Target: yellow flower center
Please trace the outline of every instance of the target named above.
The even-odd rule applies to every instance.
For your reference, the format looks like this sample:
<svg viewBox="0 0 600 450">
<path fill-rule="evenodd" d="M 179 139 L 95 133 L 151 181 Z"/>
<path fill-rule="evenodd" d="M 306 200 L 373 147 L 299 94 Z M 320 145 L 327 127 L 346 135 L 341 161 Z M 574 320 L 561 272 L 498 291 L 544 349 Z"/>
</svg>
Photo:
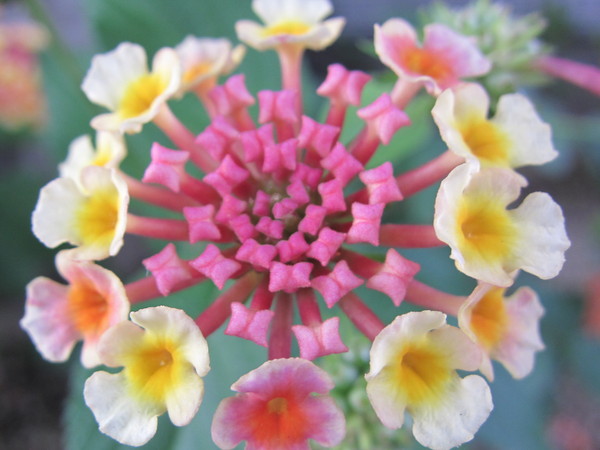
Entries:
<svg viewBox="0 0 600 450">
<path fill-rule="evenodd" d="M 124 370 L 125 375 L 133 391 L 141 398 L 154 404 L 163 406 L 167 395 L 172 389 L 178 385 L 182 377 L 184 365 L 174 342 L 167 340 L 161 340 L 156 338 L 146 337 L 142 347 L 131 353 Z"/>
<path fill-rule="evenodd" d="M 502 166 L 508 166 L 509 148 L 509 140 L 506 134 L 494 124 L 484 119 L 469 120 L 460 127 L 460 131 L 465 142 L 472 153 L 485 163 Z"/>
<path fill-rule="evenodd" d="M 93 335 L 106 328 L 108 318 L 109 306 L 107 299 L 95 287 L 88 283 L 84 282 L 75 282 L 70 286 L 68 294 L 68 311 L 78 331 L 84 336 Z"/>
<path fill-rule="evenodd" d="M 481 300 L 472 308 L 470 325 L 480 344 L 489 351 L 499 343 L 506 331 L 508 320 L 504 299 L 504 293 L 505 289 L 499 288 L 494 288 L 487 292 Z"/>
<path fill-rule="evenodd" d="M 118 113 L 121 117 L 126 119 L 138 116 L 144 113 L 149 109 L 156 98 L 163 93 L 167 86 L 165 81 L 159 74 L 145 74 L 136 80 L 132 81 L 127 87 L 119 104 Z"/>
<path fill-rule="evenodd" d="M 83 245 L 96 245 L 109 246 L 114 236 L 118 219 L 119 201 L 118 193 L 116 189 L 102 189 L 94 192 L 89 198 L 84 201 L 76 215 L 76 226 Z"/>
<path fill-rule="evenodd" d="M 203 62 L 195 64 L 189 68 L 185 71 L 183 77 L 183 81 L 187 83 L 191 82 L 205 75 L 211 70 L 213 66 L 213 62 Z"/>
<path fill-rule="evenodd" d="M 392 366 L 390 375 L 394 381 L 398 394 L 402 396 L 409 407 L 434 403 L 442 398 L 454 376 L 454 371 L 450 368 L 448 359 L 442 350 L 424 339 L 420 342 L 415 342 L 407 344 L 398 355 Z"/>
<path fill-rule="evenodd" d="M 263 37 L 270 37 L 278 35 L 299 35 L 306 34 L 312 27 L 305 23 L 299 21 L 291 20 L 287 20 L 285 21 L 279 22 L 263 29 L 262 34 Z"/>
<path fill-rule="evenodd" d="M 415 74 L 428 76 L 436 80 L 442 79 L 446 77 L 451 73 L 451 69 L 448 64 L 443 58 L 424 49 L 418 47 L 414 47 L 406 50 L 402 56 L 403 63 L 407 69 Z"/>
<path fill-rule="evenodd" d="M 516 239 L 517 229 L 504 205 L 490 196 L 474 195 L 467 195 L 462 198 L 457 219 L 457 231 L 460 238 L 459 246 L 466 259 L 478 259 L 489 263 L 506 261 L 512 255 Z"/>
</svg>

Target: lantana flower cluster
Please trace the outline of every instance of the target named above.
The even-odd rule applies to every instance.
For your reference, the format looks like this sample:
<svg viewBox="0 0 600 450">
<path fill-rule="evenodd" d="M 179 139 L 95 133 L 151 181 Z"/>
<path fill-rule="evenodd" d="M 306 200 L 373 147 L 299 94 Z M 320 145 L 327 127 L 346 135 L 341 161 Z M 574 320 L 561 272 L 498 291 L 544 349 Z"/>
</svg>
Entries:
<svg viewBox="0 0 600 450">
<path fill-rule="evenodd" d="M 240 41 L 257 50 L 274 50 L 280 56 L 282 88 L 249 93 L 243 74 L 232 74 L 247 50 L 224 39 L 188 37 L 177 47 L 158 50 L 149 67 L 144 48 L 130 42 L 95 57 L 81 87 L 89 99 L 109 110 L 91 120 L 96 140 L 84 135 L 74 140 L 58 177 L 42 188 L 32 219 L 34 234 L 47 246 L 71 245 L 57 254 L 56 264 L 67 285 L 40 276 L 27 285 L 26 312 L 21 324 L 46 360 L 65 361 L 78 341 L 84 341 L 80 360 L 85 367 L 109 366 L 118 371 L 96 371 L 85 383 L 84 396 L 102 432 L 127 445 L 140 446 L 156 433 L 157 417 L 166 412 L 177 427 L 188 424 L 201 406 L 209 360 L 210 335 L 224 325 L 224 332 L 268 348 L 268 361 L 233 384 L 234 395 L 222 401 L 213 417 L 212 436 L 217 447 L 229 450 L 245 440 L 249 449 L 308 448 L 310 439 L 327 448 L 341 444 L 345 434 L 345 417 L 330 395 L 335 381 L 312 361 L 349 350 L 339 332 L 341 313 L 372 341 L 367 387 L 369 401 L 384 427 L 402 428 L 407 412 L 412 418 L 412 433 L 421 444 L 434 449 L 450 448 L 471 440 L 493 408 L 489 384 L 494 378 L 493 359 L 498 361 L 517 379 L 532 371 L 535 353 L 543 348 L 538 325 L 544 310 L 534 290 L 524 286 L 508 294 L 521 270 L 546 280 L 559 274 L 569 244 L 560 207 L 546 193 L 534 192 L 521 199 L 527 180 L 516 170 L 525 165 L 543 164 L 557 157 L 549 129 L 525 95 L 503 95 L 490 118 L 490 100 L 484 88 L 466 80 L 486 74 L 492 66 L 471 39 L 437 23 L 426 26 L 422 43 L 410 23 L 397 17 L 375 26 L 374 45 L 381 62 L 398 77 L 393 89 L 366 105 L 360 95 L 372 76 L 334 63 L 316 92 L 328 104 L 324 121 L 304 115 L 301 77 L 303 53 L 328 47 L 342 33 L 344 18 L 327 18 L 333 11 L 328 0 L 254 0 L 252 6 L 262 23 L 243 20 L 235 26 Z M 421 90 L 436 99 L 431 112 L 448 151 L 408 172 L 387 162 L 371 165 L 372 156 L 412 122 L 404 109 Z M 418 280 L 421 266 L 402 255 L 403 249 L 448 246 L 457 269 L 478 282 L 472 294 L 461 296 L 445 293 Z M 149 276 L 126 284 L 98 263 L 120 252 L 126 233 L 170 242 L 158 253 L 141 261 Z M 143 303 L 207 281 L 222 291 L 197 318 L 169 306 L 143 307 Z M 140 181 L 119 168 L 127 153 L 126 135 L 141 132 L 152 121 L 171 142 L 154 143 L 149 150 L 149 163 Z M 440 181 L 431 224 L 386 223 L 385 211 Z M 194 94 L 210 116 L 210 124 L 198 134 L 187 129 L 169 107 L 170 100 Z M 387 325 L 369 306 L 374 290 L 384 294 L 397 308 L 407 301 L 418 310 L 399 315 Z M 165 209 L 167 217 L 145 217 L 130 211 L 129 198 Z M 363 125 L 347 143 L 341 137 L 347 114 L 357 114 Z M 380 259 L 360 249 L 382 247 L 386 256 Z M 178 256 L 183 245 L 197 255 L 191 260 Z M 299 355 L 292 356 L 293 339 L 298 343 Z M 455 317 L 458 327 L 448 323 L 447 315 Z M 257 104 L 257 118 L 249 111 Z"/>
</svg>

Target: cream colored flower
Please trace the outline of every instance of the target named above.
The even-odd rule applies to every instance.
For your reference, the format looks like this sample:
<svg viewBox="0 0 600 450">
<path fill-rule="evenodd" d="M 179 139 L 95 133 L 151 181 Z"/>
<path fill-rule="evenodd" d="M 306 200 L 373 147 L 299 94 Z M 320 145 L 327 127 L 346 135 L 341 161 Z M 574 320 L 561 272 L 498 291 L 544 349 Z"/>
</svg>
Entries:
<svg viewBox="0 0 600 450">
<path fill-rule="evenodd" d="M 323 21 L 323 19 L 332 13 L 332 6 L 329 0 L 253 0 L 252 7 L 254 11 L 261 19 L 265 25 L 263 26 L 253 21 L 241 20 L 236 23 L 236 29 L 239 39 L 250 46 L 259 50 L 264 50 L 278 47 L 282 45 L 294 45 L 313 50 L 320 50 L 327 47 L 339 37 L 346 20 L 342 18 L 334 18 Z"/>
<path fill-rule="evenodd" d="M 92 60 L 92 64 L 82 84 L 82 89 L 91 101 L 107 108 L 111 112 L 97 116 L 92 120 L 91 125 L 98 130 L 109 130 L 133 133 L 141 131 L 143 125 L 154 118 L 163 104 L 178 91 L 181 80 L 181 66 L 175 49 L 165 48 L 158 51 L 154 57 L 151 71 L 148 71 L 145 50 L 139 45 L 125 42 L 121 44 L 113 51 L 95 56 Z"/>
</svg>

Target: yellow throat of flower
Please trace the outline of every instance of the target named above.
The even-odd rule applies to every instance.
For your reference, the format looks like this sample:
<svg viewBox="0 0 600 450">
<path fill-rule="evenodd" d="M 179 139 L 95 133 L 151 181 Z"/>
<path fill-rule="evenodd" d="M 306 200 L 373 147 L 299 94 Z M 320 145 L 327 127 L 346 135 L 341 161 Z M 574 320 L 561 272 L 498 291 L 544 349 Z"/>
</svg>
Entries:
<svg viewBox="0 0 600 450">
<path fill-rule="evenodd" d="M 481 300 L 474 306 L 471 312 L 471 318 L 470 327 L 481 345 L 488 351 L 494 348 L 502 339 L 506 331 L 508 321 L 508 317 L 504 300 L 504 295 L 505 289 L 499 288 L 493 288 L 485 294 Z"/>
<path fill-rule="evenodd" d="M 127 119 L 138 116 L 149 110 L 155 99 L 163 93 L 167 86 L 166 82 L 159 74 L 146 74 L 131 82 L 127 87 L 122 97 L 117 111 L 120 117 Z"/>
<path fill-rule="evenodd" d="M 487 263 L 502 263 L 511 257 L 514 251 L 517 237 L 517 228 L 503 204 L 490 196 L 484 195 L 469 195 L 462 198 L 457 217 L 457 233 L 459 237 L 459 247 L 465 258 L 469 260 L 481 261 Z"/>
<path fill-rule="evenodd" d="M 262 35 L 264 38 L 279 35 L 302 35 L 308 32 L 311 28 L 311 26 L 305 23 L 299 21 L 291 20 L 285 20 L 287 21 L 282 21 L 267 27 L 262 30 Z"/>
<path fill-rule="evenodd" d="M 186 364 L 183 362 L 176 345 L 172 340 L 145 337 L 142 347 L 131 353 L 125 367 L 124 372 L 130 388 L 136 396 L 145 401 L 164 407 L 168 393 L 178 386 L 181 381 Z"/>
<path fill-rule="evenodd" d="M 479 158 L 483 164 L 508 167 L 509 163 L 509 138 L 503 130 L 499 129 L 497 125 L 485 119 L 467 119 L 459 128 L 464 141 L 469 148 L 472 154 Z"/>
<path fill-rule="evenodd" d="M 118 220 L 119 202 L 119 197 L 116 189 L 104 189 L 96 191 L 88 198 L 82 204 L 76 214 L 76 227 L 83 245 L 99 245 L 109 247 L 115 235 L 115 231 Z"/>
<path fill-rule="evenodd" d="M 454 372 L 450 367 L 448 359 L 443 350 L 434 345 L 425 338 L 421 341 L 408 343 L 398 354 L 393 364 L 386 368 L 389 372 L 387 376 L 391 377 L 396 393 L 404 399 L 408 407 L 416 407 L 426 404 L 434 404 L 441 400 L 449 385 L 454 377 Z"/>
</svg>

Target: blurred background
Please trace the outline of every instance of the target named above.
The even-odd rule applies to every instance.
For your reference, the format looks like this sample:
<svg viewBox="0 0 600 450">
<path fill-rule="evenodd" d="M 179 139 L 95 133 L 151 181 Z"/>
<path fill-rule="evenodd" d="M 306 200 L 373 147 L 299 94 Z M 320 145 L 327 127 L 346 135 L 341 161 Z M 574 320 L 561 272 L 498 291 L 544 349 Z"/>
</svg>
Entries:
<svg viewBox="0 0 600 450">
<path fill-rule="evenodd" d="M 122 447 L 99 434 L 90 412 L 82 403 L 81 385 L 89 373 L 79 368 L 77 353 L 68 363 L 56 365 L 43 361 L 17 323 L 23 314 L 25 285 L 38 275 L 60 280 L 54 269 L 54 250 L 47 249 L 31 234 L 30 219 L 40 188 L 57 176 L 57 164 L 65 158 L 69 142 L 83 134 L 92 134 L 88 121 L 101 110 L 88 102 L 79 88 L 93 54 L 110 50 L 122 41 L 140 42 L 150 54 L 163 46 L 176 46 L 186 35 L 234 37 L 233 26 L 239 18 L 254 18 L 249 0 L 44 0 L 2 1 L 0 30 L 0 250 L 0 449 L 116 449 Z M 600 98 L 562 81 L 547 81 L 521 87 L 533 100 L 541 117 L 552 125 L 559 158 L 547 166 L 525 171 L 533 190 L 548 191 L 563 208 L 572 245 L 562 274 L 548 283 L 522 276 L 518 282 L 536 288 L 547 311 L 541 329 L 547 349 L 537 357 L 535 372 L 522 381 L 514 381 L 499 367 L 492 390 L 496 408 L 474 441 L 464 448 L 483 449 L 599 449 L 600 441 Z M 392 80 L 370 52 L 373 25 L 399 15 L 418 25 L 426 16 L 423 11 L 432 2 L 421 0 L 333 0 L 336 15 L 347 17 L 347 25 L 340 41 L 322 53 L 308 55 L 307 85 L 317 86 L 332 61 L 381 74 L 379 88 Z M 218 400 L 227 394 L 229 384 L 264 360 L 264 351 L 251 344 L 217 334 L 210 340 L 213 369 L 206 381 L 221 380 L 208 393 L 200 414 L 191 425 L 178 431 L 161 419 L 157 436 L 145 449 L 210 449 L 210 418 Z M 558 56 L 600 66 L 600 2 L 596 0 L 507 0 L 515 15 L 537 13 L 547 21 L 542 38 Z M 411 136 L 395 143 L 394 161 L 408 168 L 442 151 L 442 144 L 428 114 L 421 114 L 422 123 Z M 250 51 L 241 67 L 251 92 L 278 86 L 279 75 L 275 55 Z M 444 290 L 465 294 L 470 287 L 447 260 L 426 255 L 414 255 L 425 269 L 423 274 Z M 140 260 L 154 252 L 146 242 L 127 237 L 124 251 L 104 264 L 125 278 L 134 276 Z M 135 176 L 143 174 L 151 142 L 165 138 L 148 126 L 141 135 L 128 138 L 129 152 L 124 169 Z M 324 362 L 330 370 L 336 364 L 350 391 L 360 383 L 366 343 L 357 339 L 354 354 Z M 431 221 L 434 189 L 402 208 L 403 218 Z M 200 132 L 207 124 L 196 103 L 183 101 L 172 104 L 193 131 Z M 420 448 L 403 435 L 386 443 L 352 441 L 339 448 Z M 211 286 L 173 297 L 171 303 L 195 312 L 191 299 L 208 299 L 216 293 Z M 358 417 L 359 433 L 378 435 L 369 420 Z M 348 405 L 349 414 L 368 416 L 357 401 Z M 20 50 L 10 49 L 11 38 L 24 35 Z M 397 312 L 390 308 L 379 311 L 389 322 Z M 317 117 L 321 104 L 318 100 L 307 103 Z M 460 7 L 469 2 L 448 0 L 445 4 Z M 427 98 L 421 110 L 428 113 Z"/>
</svg>

